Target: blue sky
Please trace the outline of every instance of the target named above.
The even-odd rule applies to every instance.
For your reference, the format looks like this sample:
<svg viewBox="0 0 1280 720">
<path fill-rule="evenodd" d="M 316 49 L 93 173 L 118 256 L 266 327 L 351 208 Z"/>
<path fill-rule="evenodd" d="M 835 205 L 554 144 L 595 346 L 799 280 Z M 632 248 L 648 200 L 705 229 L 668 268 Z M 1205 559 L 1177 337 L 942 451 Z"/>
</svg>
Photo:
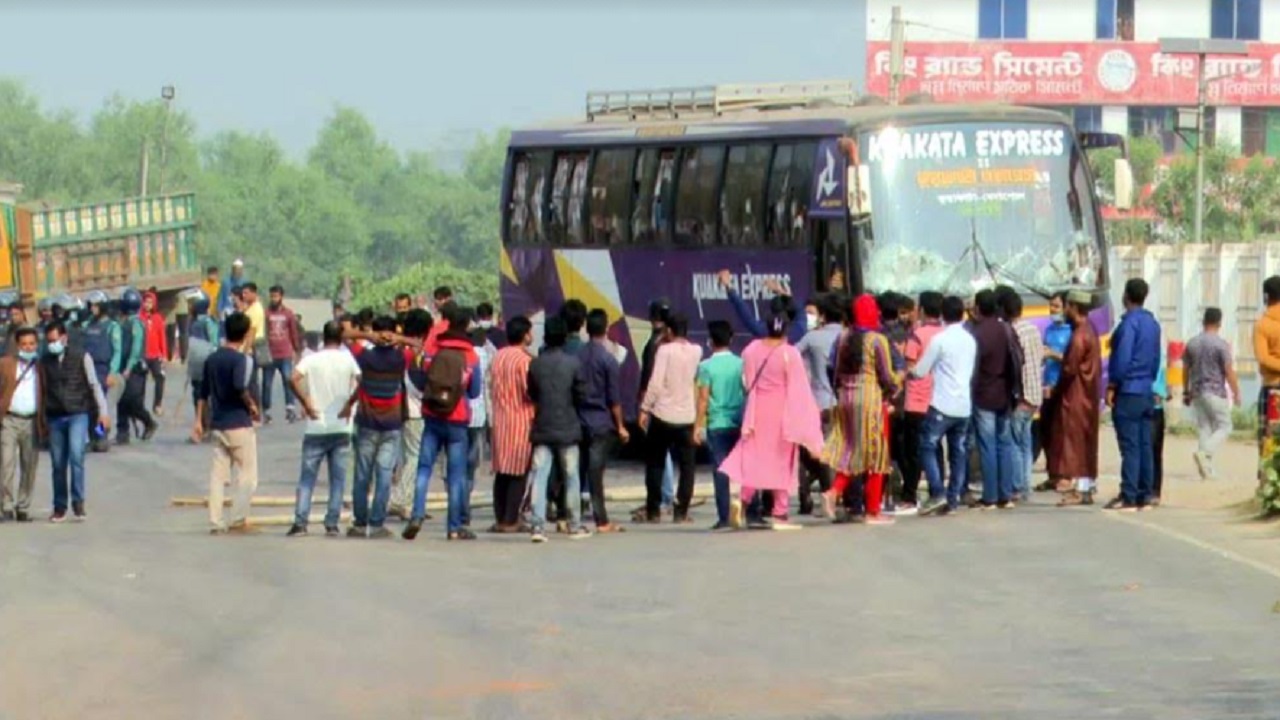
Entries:
<svg viewBox="0 0 1280 720">
<path fill-rule="evenodd" d="M 23 80 L 48 107 L 73 109 L 84 118 L 115 92 L 134 99 L 158 96 L 161 85 L 176 85 L 179 105 L 194 115 L 203 136 L 226 128 L 272 132 L 291 152 L 303 152 L 335 104 L 352 105 L 366 114 L 385 138 L 401 149 L 441 147 L 477 131 L 580 115 L 586 90 L 714 83 L 863 77 L 864 0 L 704 0 L 640 2 L 565 0 L 554 3 L 475 0 L 468 2 L 259 2 L 64 2 L 60 0 L 0 0 L 6 30 L 0 46 L 0 74 Z"/>
</svg>

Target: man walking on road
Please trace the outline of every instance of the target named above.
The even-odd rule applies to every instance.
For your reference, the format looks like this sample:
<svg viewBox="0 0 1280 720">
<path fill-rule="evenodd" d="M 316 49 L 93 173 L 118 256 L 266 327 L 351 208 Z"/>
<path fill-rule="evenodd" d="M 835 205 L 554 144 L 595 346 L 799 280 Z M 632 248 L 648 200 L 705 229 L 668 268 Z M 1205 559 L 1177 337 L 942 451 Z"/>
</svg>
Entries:
<svg viewBox="0 0 1280 720">
<path fill-rule="evenodd" d="M 257 486 L 257 455 L 255 423 L 259 416 L 259 409 L 251 393 L 251 383 L 254 371 L 253 359 L 241 350 L 250 331 L 250 320 L 242 313 L 235 312 L 228 316 L 225 323 L 225 338 L 221 347 L 206 360 L 203 379 L 200 384 L 192 437 L 198 442 L 204 437 L 202 419 L 207 405 L 214 444 L 214 454 L 209 483 L 209 511 L 213 534 L 247 534 L 255 531 L 247 521 L 252 496 Z M 223 517 L 224 487 L 233 482 L 233 498 L 228 519 Z"/>
<path fill-rule="evenodd" d="M 24 327 L 16 331 L 14 352 L 0 357 L 0 473 L 0 521 L 29 522 L 31 497 L 34 487 L 38 458 L 36 443 L 37 435 L 46 435 L 43 390 L 45 383 L 43 367 L 39 361 L 39 343 L 35 329 Z M 19 478 L 15 494 L 15 477 Z"/>
<path fill-rule="evenodd" d="M 53 489 L 53 513 L 49 521 L 59 523 L 65 519 L 68 506 L 68 478 L 70 482 L 70 504 L 75 520 L 86 520 L 84 458 L 89 437 L 91 417 L 107 428 L 111 427 L 106 398 L 97 378 L 92 360 L 81 348 L 67 348 L 67 331 L 61 320 L 54 320 L 46 326 L 46 354 L 41 360 L 41 388 L 51 456 Z"/>
<path fill-rule="evenodd" d="M 296 313 L 284 304 L 284 288 L 277 284 L 269 289 L 269 306 L 265 313 L 266 336 L 271 362 L 263 368 L 262 406 L 265 422 L 270 423 L 274 380 L 276 373 L 280 374 L 286 406 L 286 419 L 290 424 L 298 418 L 294 395 L 289 379 L 292 375 L 295 359 L 304 347 L 301 329 Z"/>
<path fill-rule="evenodd" d="M 353 356 L 342 348 L 343 329 L 340 323 L 331 320 L 323 327 L 323 349 L 304 358 L 287 380 L 304 411 L 307 421 L 302 447 L 301 471 L 296 498 L 295 522 L 288 532 L 289 537 L 306 536 L 314 489 L 321 464 L 327 462 L 329 482 L 329 498 L 324 523 L 326 536 L 338 537 L 345 483 L 352 449 L 351 439 L 352 425 L 349 416 L 346 420 L 339 417 L 348 399 L 358 385 L 361 371 Z"/>
<path fill-rule="evenodd" d="M 1109 384 L 1106 395 L 1107 403 L 1112 409 L 1112 416 L 1121 455 L 1121 495 L 1107 505 L 1107 510 L 1138 511 L 1146 508 L 1154 496 L 1155 472 L 1151 421 L 1155 411 L 1153 388 L 1159 369 L 1161 350 L 1161 329 L 1153 315 L 1143 307 L 1148 293 L 1148 285 L 1143 279 L 1133 278 L 1126 283 L 1124 291 L 1125 313 L 1111 337 L 1111 354 L 1108 369 Z"/>
<path fill-rule="evenodd" d="M 1217 478 L 1214 460 L 1216 451 L 1229 436 L 1233 428 L 1231 410 L 1232 400 L 1238 406 L 1241 401 L 1240 389 L 1234 367 L 1230 345 L 1220 335 L 1222 313 L 1219 308 L 1211 307 L 1204 311 L 1203 332 L 1188 341 L 1184 356 L 1184 402 L 1192 408 L 1198 432 L 1198 448 L 1194 457 L 1201 479 Z M 1227 394 L 1228 387 L 1231 392 L 1230 401 Z"/>
</svg>

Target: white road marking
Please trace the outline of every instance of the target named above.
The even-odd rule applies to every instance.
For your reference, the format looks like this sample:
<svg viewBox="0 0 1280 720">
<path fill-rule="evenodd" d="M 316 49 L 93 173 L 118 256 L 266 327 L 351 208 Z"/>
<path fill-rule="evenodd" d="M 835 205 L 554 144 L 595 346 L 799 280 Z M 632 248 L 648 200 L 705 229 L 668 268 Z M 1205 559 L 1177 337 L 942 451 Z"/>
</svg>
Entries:
<svg viewBox="0 0 1280 720">
<path fill-rule="evenodd" d="M 1104 511 L 1100 514 L 1113 520 L 1152 530 L 1228 560 L 1247 566 L 1274 578 L 1280 579 L 1280 570 L 1270 565 L 1241 555 L 1235 552 L 1221 548 L 1217 546 L 1181 532 L 1155 524 L 1142 521 L 1113 512 Z"/>
</svg>

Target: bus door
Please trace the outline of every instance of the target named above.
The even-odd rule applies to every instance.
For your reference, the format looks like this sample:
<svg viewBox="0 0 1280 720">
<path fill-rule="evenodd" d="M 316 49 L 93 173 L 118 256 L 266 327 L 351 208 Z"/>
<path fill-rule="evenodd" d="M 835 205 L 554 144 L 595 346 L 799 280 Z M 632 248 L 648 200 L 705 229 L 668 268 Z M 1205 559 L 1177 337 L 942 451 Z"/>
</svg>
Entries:
<svg viewBox="0 0 1280 720">
<path fill-rule="evenodd" d="M 849 239 L 848 218 L 833 218 L 810 219 L 809 233 L 814 251 L 815 266 L 814 273 L 814 288 L 823 292 L 835 290 L 849 292 L 856 269 L 853 264 L 853 255 Z"/>
</svg>

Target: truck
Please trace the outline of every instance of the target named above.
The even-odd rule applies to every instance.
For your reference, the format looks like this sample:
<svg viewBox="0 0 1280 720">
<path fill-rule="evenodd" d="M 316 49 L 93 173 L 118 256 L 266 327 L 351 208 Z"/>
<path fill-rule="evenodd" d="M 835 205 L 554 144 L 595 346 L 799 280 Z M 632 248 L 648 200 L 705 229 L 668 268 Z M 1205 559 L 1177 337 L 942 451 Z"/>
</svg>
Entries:
<svg viewBox="0 0 1280 720">
<path fill-rule="evenodd" d="M 10 183 L 0 183 L 0 291 L 17 292 L 29 310 L 41 299 L 66 293 L 77 297 L 97 288 L 114 297 L 123 287 L 156 288 L 161 311 L 167 314 L 176 307 L 180 291 L 200 282 L 201 274 L 195 245 L 197 222 L 195 193 L 182 193 L 130 198 L 93 204 L 52 207 L 15 203 L 22 186 Z"/>
</svg>

